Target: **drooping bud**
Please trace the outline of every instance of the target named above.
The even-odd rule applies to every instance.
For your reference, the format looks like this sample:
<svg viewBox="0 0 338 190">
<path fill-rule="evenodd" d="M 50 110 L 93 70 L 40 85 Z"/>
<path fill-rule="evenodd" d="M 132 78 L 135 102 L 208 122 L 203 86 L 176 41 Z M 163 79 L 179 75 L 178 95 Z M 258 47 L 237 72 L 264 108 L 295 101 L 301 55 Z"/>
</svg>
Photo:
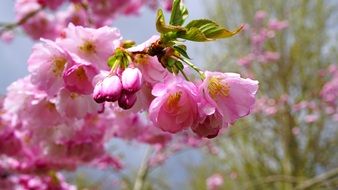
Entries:
<svg viewBox="0 0 338 190">
<path fill-rule="evenodd" d="M 135 93 L 122 93 L 121 97 L 119 98 L 118 103 L 119 107 L 121 107 L 121 108 L 126 110 L 132 108 L 135 103 L 136 103 L 137 97 Z"/>
<path fill-rule="evenodd" d="M 93 91 L 93 96 L 94 100 L 98 103 L 102 103 L 105 102 L 105 98 L 102 92 L 102 82 L 100 82 L 96 84 Z"/>
<path fill-rule="evenodd" d="M 115 76 L 110 76 L 105 78 L 102 82 L 102 92 L 104 96 L 106 101 L 110 102 L 114 102 L 118 100 L 120 98 L 122 90 L 122 85 L 121 81 L 119 77 L 114 75 Z"/>
<path fill-rule="evenodd" d="M 121 80 L 122 78 L 122 83 L 123 89 L 129 92 L 136 92 L 139 90 L 140 90 L 142 83 L 142 74 L 138 68 L 127 68 L 123 71 L 122 75 Z"/>
</svg>

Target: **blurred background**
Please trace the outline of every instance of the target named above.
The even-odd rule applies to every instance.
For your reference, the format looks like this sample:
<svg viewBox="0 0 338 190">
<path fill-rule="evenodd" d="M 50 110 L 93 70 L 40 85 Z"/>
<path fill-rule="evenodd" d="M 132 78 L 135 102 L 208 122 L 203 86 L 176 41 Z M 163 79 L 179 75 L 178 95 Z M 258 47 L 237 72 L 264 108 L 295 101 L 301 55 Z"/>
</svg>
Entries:
<svg viewBox="0 0 338 190">
<path fill-rule="evenodd" d="M 300 189 L 338 189 L 338 55 L 338 0 L 257 0 L 253 2 L 245 0 L 185 0 L 190 13 L 189 20 L 205 17 L 212 19 L 232 30 L 241 24 L 245 24 L 245 29 L 235 37 L 217 42 L 203 44 L 189 43 L 189 53 L 195 63 L 205 69 L 226 72 L 239 72 L 242 76 L 256 79 L 261 83 L 254 114 L 236 123 L 222 135 L 212 141 L 212 148 L 185 151 L 172 157 L 148 175 L 146 189 L 190 189 L 194 190 L 215 189 L 279 189 L 283 190 Z M 76 175 L 69 174 L 69 179 L 77 181 L 85 189 L 110 189 L 110 185 L 121 178 L 127 185 L 119 187 L 129 189 L 128 182 L 132 183 L 145 152 L 145 147 L 113 141 L 115 150 L 124 156 L 126 169 L 122 174 L 104 173 L 87 168 L 81 168 Z M 30 53 L 33 42 L 22 34 L 18 34 L 10 44 L 0 43 L 0 53 L 1 71 L 0 92 L 4 95 L 6 87 L 13 81 L 26 75 L 26 61 Z M 140 43 L 156 33 L 154 25 L 155 12 L 144 9 L 139 17 L 126 17 L 117 19 L 114 25 L 119 28 L 125 39 L 132 39 Z M 0 22 L 14 21 L 14 1 L 0 1 Z"/>
</svg>

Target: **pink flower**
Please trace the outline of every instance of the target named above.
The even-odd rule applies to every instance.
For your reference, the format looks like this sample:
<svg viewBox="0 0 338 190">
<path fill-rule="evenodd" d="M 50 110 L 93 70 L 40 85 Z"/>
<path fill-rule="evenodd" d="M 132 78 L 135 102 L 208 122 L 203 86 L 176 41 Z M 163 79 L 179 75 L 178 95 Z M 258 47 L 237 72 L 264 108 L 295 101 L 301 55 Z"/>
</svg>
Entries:
<svg viewBox="0 0 338 190">
<path fill-rule="evenodd" d="M 282 30 L 288 27 L 288 22 L 286 21 L 279 21 L 275 19 L 271 19 L 270 21 L 269 19 L 268 27 L 269 25 L 269 29 L 274 30 Z"/>
<path fill-rule="evenodd" d="M 45 91 L 48 95 L 52 96 L 56 95 L 60 88 L 64 86 L 64 82 L 62 77 L 66 67 L 73 64 L 68 55 L 65 51 L 53 42 L 48 40 L 43 40 L 43 44 L 38 44 L 33 47 L 33 51 L 31 55 L 28 60 L 28 69 L 32 76 L 31 77 L 32 83 L 36 85 L 39 89 Z"/>
<path fill-rule="evenodd" d="M 139 69 L 135 68 L 126 68 L 123 72 L 121 78 L 123 89 L 129 92 L 136 92 L 140 90 L 141 89 L 142 81 L 142 74 Z"/>
<path fill-rule="evenodd" d="M 239 74 L 233 73 L 226 73 L 212 72 L 206 71 L 205 74 L 206 78 L 203 82 L 200 87 L 201 93 L 204 94 L 204 98 L 211 107 L 212 108 L 210 113 L 214 113 L 216 110 L 224 117 L 224 121 L 229 123 L 233 123 L 238 119 L 249 114 L 255 102 L 255 95 L 258 89 L 258 82 L 250 79 L 245 79 L 241 78 Z"/>
<path fill-rule="evenodd" d="M 58 111 L 60 114 L 69 118 L 83 118 L 88 114 L 93 114 L 97 113 L 100 109 L 100 105 L 97 104 L 93 99 L 91 95 L 81 95 L 70 91 L 66 89 L 61 89 L 56 100 L 56 107 Z"/>
<path fill-rule="evenodd" d="M 212 138 L 216 137 L 221 129 L 226 126 L 227 126 L 227 123 L 224 123 L 224 121 L 222 115 L 218 112 L 212 113 L 214 114 L 204 116 L 204 118 L 199 123 L 192 127 L 193 132 L 197 134 L 199 137 L 203 137 Z"/>
<path fill-rule="evenodd" d="M 98 69 L 108 69 L 107 62 L 108 58 L 113 54 L 115 49 L 120 45 L 121 37 L 119 31 L 115 28 L 108 27 L 104 27 L 96 29 L 89 28 L 85 28 L 81 26 L 74 26 L 73 24 L 69 24 L 65 31 L 65 38 L 59 39 L 57 43 L 58 43 L 65 49 L 77 55 L 81 58 L 85 60 Z"/>
<path fill-rule="evenodd" d="M 136 65 L 140 70 L 142 72 L 142 76 L 145 82 L 149 83 L 150 85 L 154 85 L 157 83 L 162 82 L 171 76 L 169 72 L 165 69 L 157 59 L 156 57 L 144 56 L 138 56 L 136 59 Z"/>
<path fill-rule="evenodd" d="M 267 16 L 267 13 L 265 11 L 261 10 L 259 11 L 257 11 L 255 15 L 255 22 L 260 25 L 261 23 L 262 25 L 262 23 Z"/>
<path fill-rule="evenodd" d="M 156 127 L 158 127 L 163 130 L 173 133 L 176 133 L 190 127 L 195 123 L 198 116 L 197 101 L 198 100 L 197 89 L 195 85 L 180 78 L 176 77 L 163 83 L 159 83 L 154 86 L 152 93 L 156 98 L 152 102 L 149 109 L 149 117 Z"/>
<path fill-rule="evenodd" d="M 64 82 L 67 89 L 73 92 L 81 94 L 85 94 L 87 95 L 92 93 L 94 88 L 92 84 L 92 81 L 94 77 L 97 73 L 97 71 L 93 66 L 89 65 L 83 65 L 85 64 L 78 65 L 78 64 L 72 66 L 65 71 L 63 75 Z"/>
<path fill-rule="evenodd" d="M 5 32 L 0 32 L 0 40 L 5 41 L 3 42 L 10 43 L 14 38 L 14 33 L 11 31 L 3 31 Z"/>
<path fill-rule="evenodd" d="M 21 24 L 26 33 L 31 36 L 34 40 L 38 40 L 40 38 L 55 39 L 59 33 L 58 28 L 58 24 L 59 23 L 55 22 L 55 18 L 43 11 L 40 11 L 32 17 L 28 19 L 25 23 Z M 20 0 L 16 2 L 15 7 L 17 20 L 20 20 L 24 18 L 29 14 L 31 14 L 41 8 L 41 5 L 36 1 L 35 1 Z"/>
<path fill-rule="evenodd" d="M 207 189 L 210 190 L 216 190 L 220 188 L 224 183 L 224 180 L 222 175 L 218 174 L 215 174 L 211 176 L 207 179 Z"/>
<path fill-rule="evenodd" d="M 49 8 L 53 10 L 57 10 L 56 9 L 63 4 L 64 0 L 37 0 L 39 4 L 43 6 L 47 6 Z"/>
</svg>

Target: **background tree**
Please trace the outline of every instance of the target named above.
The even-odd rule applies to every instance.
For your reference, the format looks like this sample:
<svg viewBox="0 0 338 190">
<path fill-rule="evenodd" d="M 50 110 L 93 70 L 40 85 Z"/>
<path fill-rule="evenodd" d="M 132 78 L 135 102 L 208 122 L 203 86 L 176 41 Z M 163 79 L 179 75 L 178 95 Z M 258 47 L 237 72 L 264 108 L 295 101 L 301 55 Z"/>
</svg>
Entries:
<svg viewBox="0 0 338 190">
<path fill-rule="evenodd" d="M 207 53 L 206 63 L 214 62 L 206 66 L 215 69 L 222 69 L 227 72 L 240 70 L 246 73 L 247 77 L 252 76 L 260 82 L 260 97 L 256 105 L 256 114 L 245 120 L 241 120 L 228 132 L 224 138 L 218 138 L 215 142 L 219 151 L 217 156 L 205 156 L 208 161 L 191 171 L 200 175 L 191 175 L 191 189 L 203 189 L 207 186 L 205 179 L 216 171 L 224 176 L 223 189 L 334 189 L 338 187 L 337 169 L 338 152 L 337 145 L 338 141 L 337 118 L 337 87 L 333 87 L 333 81 L 337 74 L 337 30 L 335 24 L 337 17 L 337 1 L 305 0 L 296 1 L 290 0 L 258 0 L 254 2 L 249 2 L 245 0 L 216 0 L 215 3 L 206 3 L 210 17 L 227 26 L 235 26 L 239 23 L 247 23 L 245 31 L 239 36 L 230 40 L 216 43 L 213 49 Z M 326 101 L 325 95 L 330 95 L 332 101 Z M 327 87 L 332 91 L 324 91 Z M 225 48 L 228 53 L 223 54 Z"/>
</svg>

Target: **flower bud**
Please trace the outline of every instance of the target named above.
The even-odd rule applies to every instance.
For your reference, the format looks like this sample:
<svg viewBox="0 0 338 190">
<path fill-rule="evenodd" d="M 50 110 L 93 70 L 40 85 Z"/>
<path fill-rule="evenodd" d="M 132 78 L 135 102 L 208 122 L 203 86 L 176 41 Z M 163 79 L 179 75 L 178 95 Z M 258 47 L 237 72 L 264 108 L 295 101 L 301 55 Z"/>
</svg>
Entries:
<svg viewBox="0 0 338 190">
<path fill-rule="evenodd" d="M 138 68 L 126 68 L 122 74 L 121 80 L 122 78 L 122 83 L 123 89 L 129 92 L 136 92 L 139 90 L 140 90 L 142 83 L 142 74 Z"/>
<path fill-rule="evenodd" d="M 111 102 L 117 101 L 120 98 L 122 90 L 122 86 L 121 81 L 119 77 L 114 75 L 115 76 L 109 76 L 104 79 L 103 78 L 102 85 L 102 89 L 103 97 L 104 95 L 106 101 Z"/>
<path fill-rule="evenodd" d="M 119 98 L 118 103 L 119 107 L 121 107 L 121 108 L 126 110 L 132 108 L 135 103 L 136 103 L 137 97 L 135 93 L 129 94 L 131 93 L 122 93 L 121 97 Z"/>
<path fill-rule="evenodd" d="M 105 102 L 105 97 L 103 96 L 102 89 L 102 82 L 100 82 L 96 84 L 94 88 L 93 95 L 94 100 L 98 103 L 101 103 Z"/>
</svg>

